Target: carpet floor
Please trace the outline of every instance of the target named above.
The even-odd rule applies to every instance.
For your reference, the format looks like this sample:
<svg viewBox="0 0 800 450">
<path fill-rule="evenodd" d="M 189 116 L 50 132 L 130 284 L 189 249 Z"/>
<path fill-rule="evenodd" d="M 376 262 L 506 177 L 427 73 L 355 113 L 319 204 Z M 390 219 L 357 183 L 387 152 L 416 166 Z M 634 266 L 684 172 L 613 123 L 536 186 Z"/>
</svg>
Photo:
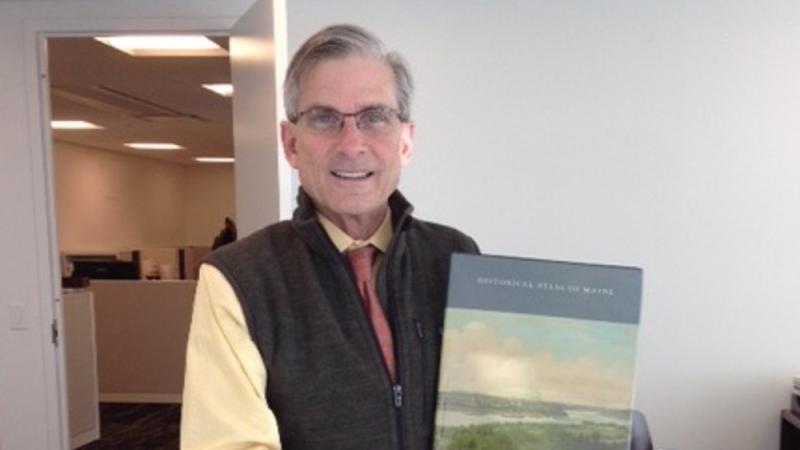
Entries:
<svg viewBox="0 0 800 450">
<path fill-rule="evenodd" d="M 180 405 L 176 404 L 137 404 L 104 403 L 100 404 L 101 439 L 81 447 L 77 450 L 175 450 L 179 449 Z"/>
</svg>

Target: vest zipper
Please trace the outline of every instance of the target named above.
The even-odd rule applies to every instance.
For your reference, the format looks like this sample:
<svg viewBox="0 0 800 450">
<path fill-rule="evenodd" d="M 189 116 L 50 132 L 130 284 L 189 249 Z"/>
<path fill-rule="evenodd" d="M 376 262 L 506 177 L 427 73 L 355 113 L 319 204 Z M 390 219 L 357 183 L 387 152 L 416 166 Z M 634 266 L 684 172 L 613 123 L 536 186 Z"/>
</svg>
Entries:
<svg viewBox="0 0 800 450">
<path fill-rule="evenodd" d="M 394 384 L 392 388 L 394 400 L 394 406 L 398 409 L 402 408 L 403 398 L 403 387 L 399 384 Z"/>
<path fill-rule="evenodd" d="M 402 326 L 402 320 L 392 320 L 397 314 L 391 300 L 387 281 L 392 263 L 391 257 L 394 255 L 398 236 L 395 235 L 386 252 L 380 268 L 377 272 L 375 289 L 378 291 L 379 298 L 385 299 L 387 319 L 391 324 L 395 347 L 395 351 L 400 347 L 401 333 L 397 328 Z M 398 448 L 400 450 L 406 450 L 402 412 L 404 398 L 403 387 L 400 381 L 400 362 L 396 354 L 396 380 L 390 380 L 392 392 L 393 404 L 395 408 L 395 414 Z M 407 215 L 407 213 L 402 216 L 403 221 Z"/>
<path fill-rule="evenodd" d="M 394 383 L 392 386 L 392 391 L 394 406 L 396 410 L 396 424 L 398 437 L 399 449 L 404 450 L 406 449 L 405 445 L 402 414 L 403 396 L 403 389 L 402 385 L 398 383 Z"/>
</svg>

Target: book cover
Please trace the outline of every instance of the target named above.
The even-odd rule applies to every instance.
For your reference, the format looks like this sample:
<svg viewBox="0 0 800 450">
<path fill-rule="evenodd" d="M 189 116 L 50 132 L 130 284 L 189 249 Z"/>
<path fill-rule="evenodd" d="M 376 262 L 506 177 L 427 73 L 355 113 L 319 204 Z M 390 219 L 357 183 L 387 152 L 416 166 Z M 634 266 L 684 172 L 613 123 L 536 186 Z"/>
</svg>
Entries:
<svg viewBox="0 0 800 450">
<path fill-rule="evenodd" d="M 628 450 L 630 437 L 630 410 L 634 386 L 634 366 L 641 302 L 642 272 L 638 268 L 492 256 L 457 255 L 452 258 L 441 360 L 434 443 L 434 450 L 492 449 L 515 450 Z"/>
</svg>

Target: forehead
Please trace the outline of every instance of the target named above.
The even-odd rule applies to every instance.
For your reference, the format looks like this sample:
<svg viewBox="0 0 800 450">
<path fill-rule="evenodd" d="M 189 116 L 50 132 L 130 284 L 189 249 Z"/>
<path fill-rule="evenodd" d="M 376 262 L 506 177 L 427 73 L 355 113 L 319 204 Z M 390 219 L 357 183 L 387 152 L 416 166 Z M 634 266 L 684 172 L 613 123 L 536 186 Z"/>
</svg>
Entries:
<svg viewBox="0 0 800 450">
<path fill-rule="evenodd" d="M 358 55 L 352 55 L 341 58 L 330 58 L 317 62 L 301 80 L 298 106 L 300 111 L 319 106 L 331 107 L 346 112 L 354 111 L 372 105 L 381 105 L 397 108 L 397 102 L 394 84 L 394 75 L 389 65 L 384 61 L 374 57 Z"/>
</svg>

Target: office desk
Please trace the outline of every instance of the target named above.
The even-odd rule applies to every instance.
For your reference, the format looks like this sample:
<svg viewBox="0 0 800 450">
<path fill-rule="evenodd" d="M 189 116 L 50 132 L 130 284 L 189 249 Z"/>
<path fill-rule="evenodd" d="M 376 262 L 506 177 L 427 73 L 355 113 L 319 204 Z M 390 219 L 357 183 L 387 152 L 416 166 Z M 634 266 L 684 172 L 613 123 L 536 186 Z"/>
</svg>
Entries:
<svg viewBox="0 0 800 450">
<path fill-rule="evenodd" d="M 796 450 L 800 449 L 800 417 L 789 410 L 783 410 L 781 416 L 781 427 L 780 450 Z"/>
<path fill-rule="evenodd" d="M 93 280 L 90 286 L 95 298 L 95 303 L 99 396 L 101 402 L 145 403 L 180 403 L 183 386 L 184 367 L 196 280 L 166 280 L 156 281 L 134 280 Z"/>
</svg>

